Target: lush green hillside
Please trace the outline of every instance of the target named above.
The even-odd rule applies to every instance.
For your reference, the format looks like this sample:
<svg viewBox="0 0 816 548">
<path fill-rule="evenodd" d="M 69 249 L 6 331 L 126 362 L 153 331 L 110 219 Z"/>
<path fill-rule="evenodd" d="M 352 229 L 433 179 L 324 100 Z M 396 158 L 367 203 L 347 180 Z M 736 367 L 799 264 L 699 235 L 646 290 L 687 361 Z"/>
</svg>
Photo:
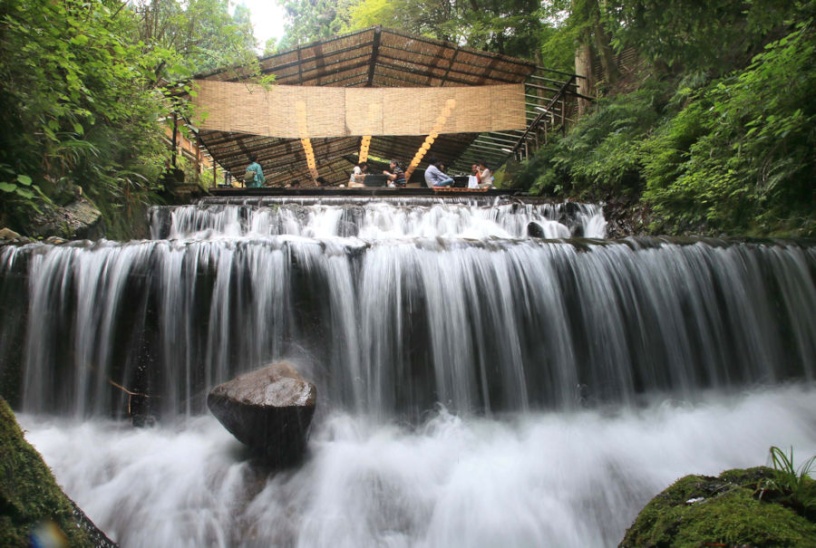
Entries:
<svg viewBox="0 0 816 548">
<path fill-rule="evenodd" d="M 682 2 L 661 3 L 661 9 L 644 1 L 617 1 L 601 16 L 613 46 L 634 48 L 641 57 L 640 67 L 626 74 L 607 74 L 606 93 L 569 133 L 546 146 L 520 171 L 515 182 L 538 193 L 583 199 L 604 200 L 623 197 L 639 202 L 651 212 L 651 231 L 658 233 L 811 236 L 816 235 L 816 99 L 812 90 L 816 89 L 816 2 L 720 1 L 690 8 Z"/>
<path fill-rule="evenodd" d="M 140 205 L 157 200 L 163 174 L 172 162 L 164 133 L 171 113 L 183 107 L 172 99 L 184 80 L 194 73 L 220 66 L 254 61 L 254 41 L 245 8 L 230 16 L 228 0 L 162 0 L 130 3 L 117 0 L 1 0 L 0 7 L 0 224 L 26 234 L 33 214 L 71 202 L 79 193 L 94 202 L 103 212 L 108 228 L 123 233 L 131 217 L 144 215 Z"/>
</svg>

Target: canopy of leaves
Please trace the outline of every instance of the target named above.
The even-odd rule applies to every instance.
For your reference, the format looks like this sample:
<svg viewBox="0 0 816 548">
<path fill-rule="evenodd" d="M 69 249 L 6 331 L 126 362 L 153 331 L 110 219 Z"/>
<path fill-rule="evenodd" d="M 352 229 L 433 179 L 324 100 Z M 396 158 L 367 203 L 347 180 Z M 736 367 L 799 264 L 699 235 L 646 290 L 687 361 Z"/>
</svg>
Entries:
<svg viewBox="0 0 816 548">
<path fill-rule="evenodd" d="M 70 198 L 78 185 L 113 219 L 157 189 L 159 178 L 168 161 L 169 150 L 164 141 L 165 123 L 173 107 L 160 87 L 222 63 L 234 63 L 245 57 L 254 44 L 248 23 L 229 25 L 228 0 L 190 0 L 183 5 L 173 0 L 129 4 L 116 0 L 3 0 L 0 4 L 0 128 L 0 220 L 22 230 L 31 212 Z"/>
<path fill-rule="evenodd" d="M 545 3 L 546 9 L 536 0 L 298 0 L 283 0 L 288 21 L 281 47 L 289 47 L 331 37 L 344 32 L 352 32 L 377 25 L 414 34 L 450 41 L 477 48 L 535 60 L 539 55 L 550 4 L 561 6 L 566 0 Z"/>
<path fill-rule="evenodd" d="M 790 2 L 784 10 L 777 1 L 694 3 L 668 2 L 664 10 L 648 9 L 648 1 L 614 2 L 603 17 L 627 23 L 613 29 L 612 39 L 619 44 L 634 44 L 654 60 L 628 77 L 641 82 L 635 92 L 619 93 L 599 101 L 572 131 L 543 147 L 518 176 L 518 182 L 537 191 L 585 199 L 604 199 L 624 195 L 643 199 L 653 212 L 653 230 L 662 233 L 693 233 L 759 235 L 816 235 L 816 197 L 812 183 L 816 174 L 816 99 L 812 92 L 816 85 L 816 30 L 814 26 L 816 2 Z M 739 44 L 726 47 L 721 37 L 739 35 Z M 719 17 L 717 33 L 711 18 Z"/>
</svg>

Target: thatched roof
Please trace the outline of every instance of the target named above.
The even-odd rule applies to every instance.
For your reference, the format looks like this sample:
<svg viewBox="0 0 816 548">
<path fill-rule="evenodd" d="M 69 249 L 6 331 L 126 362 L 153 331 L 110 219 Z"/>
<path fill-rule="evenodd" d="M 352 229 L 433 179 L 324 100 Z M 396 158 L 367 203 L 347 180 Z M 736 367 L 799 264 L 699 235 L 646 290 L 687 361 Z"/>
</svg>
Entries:
<svg viewBox="0 0 816 548">
<path fill-rule="evenodd" d="M 328 40 L 312 43 L 260 59 L 262 75 L 275 74 L 275 83 L 286 85 L 348 87 L 397 87 L 476 86 L 526 83 L 527 119 L 532 120 L 540 113 L 535 111 L 535 105 L 544 105 L 551 96 L 540 68 L 528 61 L 465 47 L 452 43 L 375 27 Z M 311 180 L 300 140 L 202 129 L 199 134 L 201 142 L 219 165 L 237 176 L 243 173 L 250 154 L 256 154 L 268 178 L 283 185 L 297 178 L 304 184 Z M 434 144 L 430 154 L 445 160 L 456 170 L 469 171 L 468 165 L 481 157 L 496 165 L 506 162 L 508 151 L 524 132 L 511 131 L 499 133 L 475 133 L 441 134 Z M 357 159 L 361 137 L 312 138 L 312 144 L 320 175 L 333 184 L 344 182 Z M 396 158 L 409 162 L 423 142 L 424 135 L 411 136 L 374 136 L 370 142 L 369 156 L 385 159 Z M 204 80 L 243 81 L 245 77 L 233 70 L 221 70 L 198 76 Z M 565 82 L 570 76 L 549 74 L 557 90 L 556 76 Z"/>
</svg>

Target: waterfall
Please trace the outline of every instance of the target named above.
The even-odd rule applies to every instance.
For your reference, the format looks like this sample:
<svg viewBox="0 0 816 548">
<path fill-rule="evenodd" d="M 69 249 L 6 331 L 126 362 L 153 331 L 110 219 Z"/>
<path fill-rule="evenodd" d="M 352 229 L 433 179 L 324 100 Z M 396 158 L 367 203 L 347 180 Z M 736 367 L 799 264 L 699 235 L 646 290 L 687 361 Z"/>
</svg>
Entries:
<svg viewBox="0 0 816 548">
<path fill-rule="evenodd" d="M 259 237 L 271 235 L 300 235 L 317 238 L 357 236 L 366 240 L 425 237 L 457 237 L 473 239 L 496 238 L 525 238 L 531 223 L 535 224 L 546 238 L 582 237 L 605 238 L 606 224 L 600 207 L 592 204 L 562 203 L 527 203 L 508 198 L 443 200 L 418 197 L 404 198 L 351 199 L 347 198 L 274 198 L 239 199 L 210 198 L 198 204 L 184 207 L 157 207 L 152 209 L 150 219 L 152 238 L 207 238 L 215 234 L 231 237 Z"/>
<path fill-rule="evenodd" d="M 121 243 L 106 241 L 0 247 L 0 337 L 0 390 L 22 412 L 21 421 L 67 491 L 102 528 L 125 546 L 205 545 L 388 546 L 603 546 L 616 544 L 642 504 L 679 476 L 763 463 L 769 446 L 797 444 L 797 454 L 816 453 L 812 388 L 816 358 L 816 247 L 804 242 L 638 239 L 607 241 L 600 206 L 494 200 L 257 198 L 240 200 L 208 200 L 193 206 L 155 208 L 151 213 L 152 240 Z M 318 387 L 318 413 L 306 463 L 296 471 L 264 472 L 207 413 L 203 400 L 214 385 L 278 359 L 288 359 Z M 135 430 L 122 420 L 130 403 L 128 392 L 150 394 L 159 426 Z"/>
</svg>

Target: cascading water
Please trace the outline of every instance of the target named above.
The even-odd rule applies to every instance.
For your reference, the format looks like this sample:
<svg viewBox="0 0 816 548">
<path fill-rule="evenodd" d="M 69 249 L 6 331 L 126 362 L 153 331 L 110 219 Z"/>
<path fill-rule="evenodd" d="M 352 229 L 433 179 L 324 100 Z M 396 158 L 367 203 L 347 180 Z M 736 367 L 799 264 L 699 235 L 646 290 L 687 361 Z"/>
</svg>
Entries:
<svg viewBox="0 0 816 548">
<path fill-rule="evenodd" d="M 816 347 L 816 248 L 800 243 L 641 240 L 605 241 L 600 207 L 502 202 L 419 200 L 365 201 L 257 199 L 153 210 L 153 241 L 6 247 L 0 256 L 0 302 L 6 318 L 0 330 L 0 377 L 5 395 L 21 410 L 20 420 L 66 490 L 101 528 L 124 546 L 231 545 L 320 546 L 602 546 L 615 545 L 644 502 L 680 476 L 762 464 L 770 445 L 795 446 L 798 454 L 816 454 L 816 398 L 811 397 Z M 307 461 L 297 469 L 265 471 L 206 411 L 203 398 L 213 385 L 277 359 L 289 359 L 318 386 L 319 400 Z M 160 422 L 154 429 L 134 429 L 114 416 L 125 414 L 129 397 L 122 389 L 151 393 Z"/>
</svg>

